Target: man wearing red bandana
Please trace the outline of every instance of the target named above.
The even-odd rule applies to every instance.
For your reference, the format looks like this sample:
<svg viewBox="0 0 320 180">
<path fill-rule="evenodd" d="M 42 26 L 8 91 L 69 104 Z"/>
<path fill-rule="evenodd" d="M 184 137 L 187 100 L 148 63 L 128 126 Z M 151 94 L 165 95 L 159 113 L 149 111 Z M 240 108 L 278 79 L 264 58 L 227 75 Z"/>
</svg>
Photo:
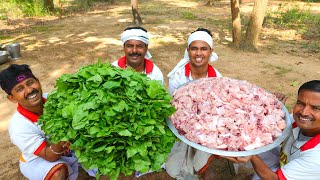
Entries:
<svg viewBox="0 0 320 180">
<path fill-rule="evenodd" d="M 152 56 L 148 50 L 149 38 L 147 32 L 144 28 L 140 27 L 130 27 L 125 29 L 121 36 L 121 40 L 123 44 L 125 56 L 122 57 L 118 60 L 112 63 L 114 66 L 119 67 L 125 69 L 129 66 L 138 72 L 141 72 L 147 75 L 150 79 L 155 80 L 159 80 L 163 84 L 164 81 L 162 72 L 150 59 Z"/>
<path fill-rule="evenodd" d="M 261 179 L 280 180 L 292 179 L 299 180 L 311 180 L 320 179 L 320 169 L 319 171 L 320 163 L 320 80 L 315 80 L 304 83 L 299 89 L 296 103 L 293 109 L 293 114 L 294 122 L 292 125 L 292 129 L 288 137 L 282 144 L 280 153 L 278 166 L 281 167 L 274 173 L 258 155 L 244 157 L 225 157 L 237 163 L 241 163 L 249 161 L 251 162 L 256 172 L 260 177 Z"/>
<path fill-rule="evenodd" d="M 0 83 L 1 87 L 7 94 L 7 98 L 12 102 L 18 104 L 17 109 L 10 122 L 9 129 L 8 129 L 11 140 L 21 151 L 20 160 L 20 170 L 24 176 L 31 180 L 48 179 L 76 179 L 78 175 L 78 163 L 76 158 L 64 156 L 69 149 L 70 143 L 68 142 L 60 142 L 57 144 L 50 144 L 47 140 L 46 136 L 37 123 L 38 119 L 43 113 L 43 109 L 47 94 L 43 94 L 40 82 L 33 74 L 28 65 L 19 65 L 13 64 L 0 73 Z"/>
<path fill-rule="evenodd" d="M 213 51 L 213 41 L 211 32 L 209 30 L 202 28 L 198 28 L 196 31 L 192 32 L 188 39 L 188 47 L 185 52 L 184 57 L 174 68 L 168 75 L 169 81 L 169 89 L 171 94 L 173 94 L 175 89 L 179 88 L 182 85 L 195 79 L 210 77 L 223 77 L 213 66 L 209 64 L 209 61 L 217 61 L 217 55 Z M 209 180 L 215 178 L 214 172 L 208 167 L 210 163 L 215 157 L 215 155 L 196 149 L 183 142 L 176 142 L 173 147 L 166 163 L 166 170 L 170 176 L 176 179 L 190 179 L 194 180 L 199 178 L 198 174 Z"/>
</svg>

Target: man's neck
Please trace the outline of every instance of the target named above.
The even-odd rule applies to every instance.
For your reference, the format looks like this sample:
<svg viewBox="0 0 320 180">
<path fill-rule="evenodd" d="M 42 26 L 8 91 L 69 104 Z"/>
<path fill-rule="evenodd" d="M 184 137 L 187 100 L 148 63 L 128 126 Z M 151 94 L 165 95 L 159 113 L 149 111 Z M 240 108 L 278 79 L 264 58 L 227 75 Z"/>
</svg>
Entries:
<svg viewBox="0 0 320 180">
<path fill-rule="evenodd" d="M 39 116 L 43 115 L 43 107 L 44 109 L 43 102 L 40 106 L 32 108 L 25 108 L 24 106 L 25 109 L 33 113 L 38 115 Z"/>
<path fill-rule="evenodd" d="M 140 72 L 144 72 L 145 70 L 145 63 L 144 62 L 138 65 L 136 64 L 129 64 L 127 61 L 127 66 L 128 66 L 132 67 L 135 71 Z"/>
<path fill-rule="evenodd" d="M 306 132 L 307 131 L 302 130 L 302 134 L 305 136 L 309 137 L 313 137 L 319 134 L 320 134 L 320 131 L 318 130 L 310 131 L 310 130 Z"/>
<path fill-rule="evenodd" d="M 192 78 L 195 79 L 203 78 L 207 77 L 208 70 L 208 66 L 199 67 L 195 67 L 190 64 L 190 69 Z"/>
</svg>

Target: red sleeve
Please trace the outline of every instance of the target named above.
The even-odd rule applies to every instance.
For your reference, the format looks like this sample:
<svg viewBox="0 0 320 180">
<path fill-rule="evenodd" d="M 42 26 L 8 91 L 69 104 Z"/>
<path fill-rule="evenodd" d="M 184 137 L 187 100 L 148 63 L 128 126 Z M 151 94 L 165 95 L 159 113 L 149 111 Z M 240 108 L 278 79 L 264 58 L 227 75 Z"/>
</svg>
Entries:
<svg viewBox="0 0 320 180">
<path fill-rule="evenodd" d="M 282 171 L 281 168 L 277 170 L 276 173 L 277 174 L 279 179 L 282 180 L 287 180 Z"/>
<path fill-rule="evenodd" d="M 45 141 L 43 141 L 33 154 L 36 155 L 38 155 L 41 151 L 47 144 L 47 142 Z"/>
</svg>

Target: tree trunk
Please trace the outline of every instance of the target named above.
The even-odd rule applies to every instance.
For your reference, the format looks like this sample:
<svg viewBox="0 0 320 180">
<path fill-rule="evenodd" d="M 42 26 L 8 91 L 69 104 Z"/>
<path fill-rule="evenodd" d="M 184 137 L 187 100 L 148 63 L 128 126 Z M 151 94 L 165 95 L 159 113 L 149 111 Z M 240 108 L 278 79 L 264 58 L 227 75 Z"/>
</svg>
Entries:
<svg viewBox="0 0 320 180">
<path fill-rule="evenodd" d="M 139 14 L 138 9 L 138 4 L 137 0 L 131 0 L 132 11 L 133 17 L 133 24 L 134 22 L 137 26 L 138 25 L 142 24 L 142 20 Z"/>
<path fill-rule="evenodd" d="M 43 4 L 45 9 L 51 12 L 53 12 L 55 10 L 53 0 L 43 0 Z"/>
<path fill-rule="evenodd" d="M 232 42 L 235 47 L 239 48 L 241 39 L 241 20 L 240 15 L 239 0 L 231 0 L 231 5 L 232 23 L 232 36 L 233 40 Z"/>
<path fill-rule="evenodd" d="M 250 19 L 246 33 L 244 41 L 241 45 L 241 48 L 245 50 L 253 51 L 257 51 L 257 46 L 259 35 L 261 29 L 267 6 L 268 0 L 256 0 L 254 4 L 253 10 L 251 15 Z"/>
<path fill-rule="evenodd" d="M 206 4 L 208 6 L 214 6 L 214 0 L 208 0 Z"/>
</svg>

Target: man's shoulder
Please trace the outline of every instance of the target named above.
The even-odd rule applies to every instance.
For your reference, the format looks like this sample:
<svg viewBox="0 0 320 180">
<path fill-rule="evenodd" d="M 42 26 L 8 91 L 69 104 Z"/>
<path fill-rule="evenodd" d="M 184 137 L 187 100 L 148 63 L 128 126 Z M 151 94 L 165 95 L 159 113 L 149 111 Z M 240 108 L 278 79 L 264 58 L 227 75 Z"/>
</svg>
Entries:
<svg viewBox="0 0 320 180">
<path fill-rule="evenodd" d="M 118 64 L 118 60 L 115 61 L 111 63 L 113 66 L 119 67 Z"/>
<path fill-rule="evenodd" d="M 21 130 L 21 127 L 26 127 L 27 118 L 26 118 L 21 114 L 17 111 L 13 114 L 13 115 L 10 121 L 8 129 L 9 133 L 10 134 L 16 131 L 17 130 Z"/>
<path fill-rule="evenodd" d="M 178 80 L 178 81 L 182 79 L 186 79 L 187 81 L 188 77 L 187 79 L 185 75 L 185 70 L 184 66 L 182 67 L 181 67 L 177 69 L 176 70 L 169 78 L 169 79 L 174 80 Z"/>
<path fill-rule="evenodd" d="M 43 93 L 42 96 L 43 98 L 47 99 L 47 98 L 49 94 L 50 93 Z"/>
<path fill-rule="evenodd" d="M 152 62 L 154 66 L 153 69 L 154 72 L 160 72 L 162 75 L 162 72 L 158 66 L 153 62 Z"/>
</svg>

